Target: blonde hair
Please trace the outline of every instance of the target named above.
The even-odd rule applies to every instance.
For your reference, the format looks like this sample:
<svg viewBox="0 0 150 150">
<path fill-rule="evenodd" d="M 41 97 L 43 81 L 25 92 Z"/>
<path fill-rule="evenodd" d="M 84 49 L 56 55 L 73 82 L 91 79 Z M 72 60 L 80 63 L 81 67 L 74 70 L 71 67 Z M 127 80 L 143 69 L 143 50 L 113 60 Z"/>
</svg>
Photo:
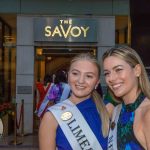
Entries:
<svg viewBox="0 0 150 150">
<path fill-rule="evenodd" d="M 150 84 L 147 73 L 144 66 L 142 61 L 140 57 L 137 52 L 133 49 L 127 46 L 122 46 L 118 47 L 113 47 L 110 49 L 109 49 L 104 53 L 102 58 L 104 62 L 105 58 L 106 58 L 110 56 L 114 56 L 120 58 L 126 62 L 133 68 L 138 64 L 141 66 L 141 73 L 139 77 L 138 78 L 138 87 L 144 94 L 146 96 L 150 99 Z"/>
<path fill-rule="evenodd" d="M 104 137 L 107 137 L 109 128 L 109 115 L 107 111 L 105 106 L 101 97 L 94 88 L 92 94 L 93 101 L 95 102 L 97 108 L 100 115 L 100 117 L 102 124 L 102 130 L 101 128 Z M 74 62 L 81 60 L 87 60 L 91 62 L 96 65 L 98 72 L 99 77 L 100 75 L 100 66 L 94 55 L 93 55 L 89 53 L 82 53 L 78 55 L 77 55 L 72 59 L 70 67 Z"/>
</svg>

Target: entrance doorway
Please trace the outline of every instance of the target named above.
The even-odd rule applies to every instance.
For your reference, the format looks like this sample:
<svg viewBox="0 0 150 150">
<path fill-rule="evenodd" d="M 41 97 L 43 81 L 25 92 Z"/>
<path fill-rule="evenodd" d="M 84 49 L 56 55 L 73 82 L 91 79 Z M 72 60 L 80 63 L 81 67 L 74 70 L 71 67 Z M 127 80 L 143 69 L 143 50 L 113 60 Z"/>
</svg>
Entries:
<svg viewBox="0 0 150 150">
<path fill-rule="evenodd" d="M 34 111 L 35 111 L 38 99 L 37 96 L 36 83 L 39 82 L 43 82 L 45 75 L 49 75 L 51 76 L 57 72 L 59 70 L 64 70 L 68 71 L 70 63 L 70 62 L 75 55 L 82 53 L 93 53 L 91 54 L 97 55 L 97 48 L 93 46 L 88 47 L 86 46 L 71 46 L 67 47 L 63 46 L 53 46 L 55 47 L 49 46 L 42 46 L 44 47 L 37 46 L 39 47 L 35 47 L 35 85 L 35 94 L 34 107 Z M 39 121 L 39 117 L 38 119 L 36 115 L 34 115 L 34 127 L 35 131 L 38 131 Z"/>
<path fill-rule="evenodd" d="M 93 54 L 96 55 L 97 53 L 97 48 L 95 47 L 70 47 L 72 46 L 66 47 L 62 47 L 63 46 L 59 47 L 37 47 L 35 48 L 36 52 L 35 61 L 35 81 L 41 81 L 47 73 L 48 74 L 50 75 L 55 73 L 56 71 L 61 69 L 68 70 L 69 65 L 72 58 L 76 55 L 80 53 L 84 53 L 88 52 Z"/>
</svg>

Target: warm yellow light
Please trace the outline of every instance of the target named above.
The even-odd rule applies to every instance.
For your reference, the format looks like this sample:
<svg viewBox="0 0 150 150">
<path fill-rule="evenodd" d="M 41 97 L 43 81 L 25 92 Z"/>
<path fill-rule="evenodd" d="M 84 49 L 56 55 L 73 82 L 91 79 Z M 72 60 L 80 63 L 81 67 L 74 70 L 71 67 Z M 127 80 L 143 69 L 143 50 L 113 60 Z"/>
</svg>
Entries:
<svg viewBox="0 0 150 150">
<path fill-rule="evenodd" d="M 96 56 L 96 49 L 93 49 L 93 55 Z"/>
<path fill-rule="evenodd" d="M 48 59 L 49 61 L 53 58 L 51 57 L 47 57 L 47 61 Z"/>
<path fill-rule="evenodd" d="M 36 51 L 37 55 L 42 55 L 42 48 L 37 48 Z"/>
</svg>

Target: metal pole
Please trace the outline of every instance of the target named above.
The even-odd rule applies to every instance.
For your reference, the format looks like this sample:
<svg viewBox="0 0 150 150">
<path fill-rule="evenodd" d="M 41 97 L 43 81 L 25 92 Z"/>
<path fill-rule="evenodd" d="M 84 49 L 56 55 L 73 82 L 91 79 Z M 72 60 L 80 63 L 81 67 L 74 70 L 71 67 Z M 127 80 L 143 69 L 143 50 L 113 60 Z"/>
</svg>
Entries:
<svg viewBox="0 0 150 150">
<path fill-rule="evenodd" d="M 16 123 L 17 119 L 16 121 L 17 116 L 16 118 L 17 113 L 16 115 L 17 110 L 16 112 L 17 104 L 16 102 L 14 105 L 14 139 L 11 143 L 11 144 L 16 145 L 17 141 L 17 130 Z"/>
<path fill-rule="evenodd" d="M 21 135 L 24 136 L 24 99 L 22 99 L 22 122 Z"/>
<path fill-rule="evenodd" d="M 18 142 L 17 139 L 17 124 L 16 126 L 17 120 L 17 103 L 15 103 L 14 106 L 14 140 L 9 143 L 12 145 L 17 145 L 22 144 L 22 142 Z"/>
</svg>

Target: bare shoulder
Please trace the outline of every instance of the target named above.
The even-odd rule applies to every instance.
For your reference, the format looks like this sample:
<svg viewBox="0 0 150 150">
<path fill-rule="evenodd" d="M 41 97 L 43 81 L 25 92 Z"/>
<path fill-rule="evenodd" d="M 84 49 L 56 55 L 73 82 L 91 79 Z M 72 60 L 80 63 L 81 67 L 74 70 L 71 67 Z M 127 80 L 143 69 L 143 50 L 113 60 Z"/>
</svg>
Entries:
<svg viewBox="0 0 150 150">
<path fill-rule="evenodd" d="M 150 114 L 150 101 L 147 97 L 141 104 L 138 108 L 136 112 L 136 119 L 139 123 L 140 120 L 140 125 L 144 125 L 148 120 L 149 122 Z M 139 126 L 138 124 L 137 126 Z"/>
<path fill-rule="evenodd" d="M 141 106 L 142 112 L 142 118 L 145 119 L 150 115 L 150 99 L 146 98 L 144 102 Z"/>
<path fill-rule="evenodd" d="M 51 112 L 46 112 L 43 117 L 40 124 L 39 133 L 39 144 L 40 150 L 52 150 L 56 149 L 56 140 L 55 142 L 56 135 L 56 131 L 58 124 L 55 118 Z"/>
<path fill-rule="evenodd" d="M 50 127 L 54 129 L 55 128 L 57 128 L 58 124 L 55 118 L 51 112 L 46 112 L 43 117 L 40 124 L 40 128 L 45 127 Z"/>
<path fill-rule="evenodd" d="M 142 115 L 143 129 L 143 130 L 145 141 L 146 145 L 145 143 L 146 147 L 145 145 L 146 149 L 150 150 L 150 135 L 148 131 L 150 131 L 150 100 L 148 99 L 146 99 L 145 104 L 144 106 L 143 104 L 143 109 L 142 113 L 143 111 Z"/>
<path fill-rule="evenodd" d="M 143 130 L 146 125 L 147 127 L 147 123 L 150 127 L 150 99 L 146 98 L 140 106 L 139 105 L 138 112 L 140 113 L 137 114 L 137 118 L 139 118 L 143 126 Z"/>
<path fill-rule="evenodd" d="M 142 117 L 143 115 L 143 120 L 145 123 L 149 123 L 150 126 L 150 99 L 146 99 L 145 105 L 142 107 L 144 107 L 143 110 L 143 114 Z"/>
</svg>

